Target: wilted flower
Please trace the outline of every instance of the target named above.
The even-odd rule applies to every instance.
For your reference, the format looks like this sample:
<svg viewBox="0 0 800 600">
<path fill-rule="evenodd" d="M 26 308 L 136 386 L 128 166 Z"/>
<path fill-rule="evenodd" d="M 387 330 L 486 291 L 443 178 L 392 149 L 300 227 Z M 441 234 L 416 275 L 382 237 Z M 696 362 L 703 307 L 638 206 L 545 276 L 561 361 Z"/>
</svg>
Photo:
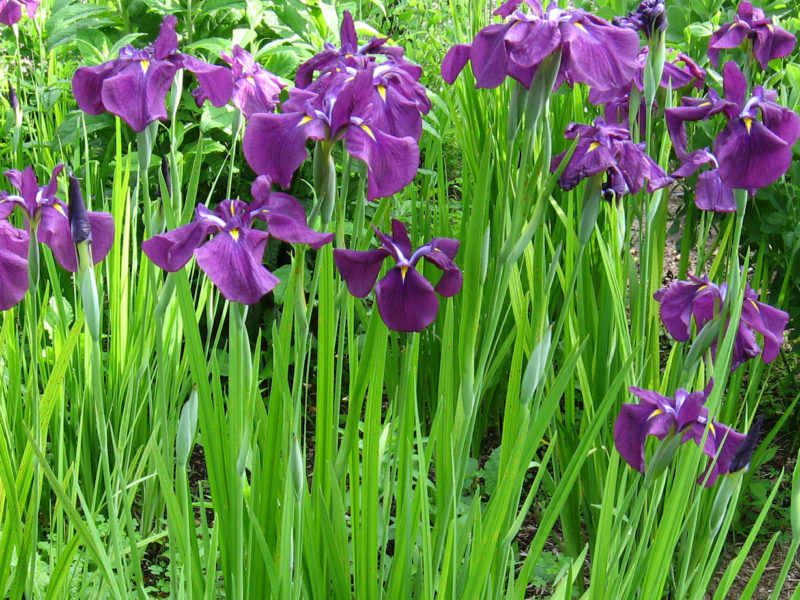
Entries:
<svg viewBox="0 0 800 600">
<path fill-rule="evenodd" d="M 231 99 L 235 107 L 241 111 L 248 120 L 253 113 L 269 113 L 274 112 L 281 89 L 286 86 L 276 76 L 256 63 L 252 55 L 236 44 L 230 56 L 221 51 L 221 56 L 232 68 L 233 86 Z M 206 79 L 198 76 L 201 85 L 192 92 L 199 106 L 215 92 L 215 81 Z"/>
<path fill-rule="evenodd" d="M 142 132 L 153 120 L 167 120 L 166 97 L 176 73 L 179 69 L 185 68 L 195 73 L 209 92 L 208 96 L 215 106 L 222 106 L 227 103 L 231 96 L 233 81 L 229 68 L 209 64 L 178 52 L 178 39 L 175 29 L 178 20 L 172 15 L 167 15 L 162 22 L 158 36 L 154 43 L 140 50 L 128 45 L 122 48 L 117 59 L 95 66 L 78 68 L 72 79 L 73 93 L 80 109 L 89 114 L 98 115 L 107 110 L 123 119 L 137 132 Z"/>
<path fill-rule="evenodd" d="M 640 31 L 649 39 L 653 37 L 655 33 L 662 33 L 666 30 L 668 25 L 665 5 L 663 0 L 644 0 L 639 5 L 636 10 L 632 12 L 626 17 L 618 17 L 613 20 L 613 24 L 624 27 L 628 27 Z"/>
<path fill-rule="evenodd" d="M 559 185 L 566 190 L 574 188 L 582 179 L 605 171 L 607 175 L 607 189 L 612 190 L 617 197 L 638 192 L 647 184 L 648 193 L 666 186 L 673 181 L 644 151 L 645 143 L 636 144 L 631 141 L 629 132 L 625 127 L 607 125 L 603 119 L 598 117 L 593 125 L 570 123 L 565 133 L 565 138 L 572 139 L 580 136 L 577 146 L 559 180 Z M 552 159 L 551 170 L 555 171 L 565 155 L 565 151 Z"/>
<path fill-rule="evenodd" d="M 365 251 L 334 249 L 334 261 L 351 294 L 362 299 L 375 287 L 378 310 L 387 327 L 396 331 L 421 331 L 433 322 L 437 316 L 439 304 L 436 294 L 446 297 L 454 296 L 462 288 L 462 274 L 453 261 L 460 245 L 459 241 L 451 238 L 436 238 L 413 251 L 405 226 L 399 221 L 392 219 L 392 237 L 375 230 L 381 242 L 381 248 Z M 444 272 L 434 288 L 414 267 L 422 257 Z M 374 286 L 385 258 L 392 256 L 396 263 L 379 282 Z"/>
<path fill-rule="evenodd" d="M 227 299 L 245 304 L 254 304 L 277 285 L 279 280 L 263 266 L 262 261 L 269 235 L 288 242 L 303 243 L 318 248 L 332 240 L 333 234 L 319 233 L 307 228 L 305 211 L 296 199 L 284 193 L 270 193 L 270 179 L 259 176 L 250 189 L 255 201 L 249 204 L 240 200 L 224 200 L 212 211 L 200 203 L 196 208 L 194 222 L 146 240 L 142 245 L 143 252 L 158 266 L 169 272 L 179 271 L 195 255 L 198 264 Z M 268 231 L 257 230 L 252 227 L 256 219 L 267 222 Z M 211 235 L 215 235 L 209 242 L 205 240 Z"/>
<path fill-rule="evenodd" d="M 632 79 L 635 71 L 635 59 L 639 46 L 639 37 L 634 31 L 613 26 L 606 21 L 579 9 L 564 10 L 552 2 L 544 12 L 540 0 L 510 0 L 500 6 L 493 14 L 506 18 L 506 22 L 489 25 L 478 33 L 471 44 L 458 44 L 449 50 L 442 62 L 441 71 L 444 80 L 452 84 L 468 62 L 471 62 L 477 88 L 493 88 L 499 86 L 508 75 L 529 89 L 536 70 L 545 58 L 560 50 L 561 60 L 556 87 L 565 80 L 570 84 L 581 82 L 600 89 L 606 89 L 624 85 Z M 531 9 L 528 13 L 516 9 L 523 2 Z"/>
<path fill-rule="evenodd" d="M 729 471 L 732 473 L 741 470 L 746 470 L 750 467 L 750 462 L 756 448 L 761 427 L 763 421 L 763 417 L 759 416 L 753 424 L 731 460 Z"/>
<path fill-rule="evenodd" d="M 56 197 L 57 187 L 57 177 L 63 169 L 63 163 L 54 168 L 50 181 L 46 186 L 40 187 L 32 167 L 28 166 L 23 172 L 11 170 L 4 173 L 20 195 L 13 195 L 6 192 L 0 192 L 0 220 L 9 216 L 16 205 L 22 209 L 28 226 L 39 241 L 50 247 L 57 262 L 68 271 L 76 272 L 78 267 L 69 216 L 70 212 L 68 205 Z M 98 263 L 106 256 L 113 242 L 114 236 L 114 222 L 110 214 L 103 212 L 86 212 L 93 233 L 92 246 L 94 263 Z"/>
<path fill-rule="evenodd" d="M 33 19 L 40 4 L 40 0 L 0 0 L 0 23 L 11 26 L 20 21 L 22 14 L 22 9 L 24 6 L 29 18 Z"/>
<path fill-rule="evenodd" d="M 707 53 L 712 64 L 717 68 L 720 50 L 735 48 L 747 39 L 752 41 L 752 52 L 762 69 L 766 70 L 770 60 L 787 56 L 793 51 L 796 43 L 796 37 L 781 27 L 773 24 L 766 16 L 762 9 L 753 7 L 751 3 L 745 0 L 740 3 L 733 21 L 725 24 L 711 36 Z"/>
<path fill-rule="evenodd" d="M 373 73 L 363 69 L 353 76 L 347 72 L 325 74 L 321 93 L 293 87 L 281 114 L 258 113 L 252 116 L 244 135 L 243 149 L 246 160 L 256 173 L 268 175 L 281 186 L 289 187 L 294 171 L 307 159 L 306 139 L 334 142 L 343 139 L 350 154 L 366 163 L 368 174 L 368 199 L 388 196 L 400 190 L 414 178 L 419 164 L 419 147 L 412 136 L 397 137 L 378 128 L 373 95 L 375 89 L 372 83 Z"/>
<path fill-rule="evenodd" d="M 709 281 L 707 275 L 702 278 L 690 276 L 691 281 L 676 281 L 656 292 L 653 298 L 661 303 L 660 316 L 667 330 L 673 338 L 679 341 L 687 341 L 691 334 L 691 322 L 693 318 L 698 331 L 720 313 L 727 294 L 727 283 L 718 285 Z M 759 295 L 745 282 L 746 286 L 738 330 L 733 349 L 731 370 L 735 369 L 746 360 L 760 354 L 763 361 L 767 364 L 776 358 L 780 350 L 783 334 L 789 318 L 788 313 L 757 301 Z M 755 332 L 764 335 L 764 350 L 756 343 Z M 716 343 L 712 347 L 712 352 L 716 352 Z"/>
<path fill-rule="evenodd" d="M 741 71 L 735 63 L 728 61 L 723 70 L 724 100 L 714 90 L 710 90 L 708 98 L 683 98 L 683 106 L 667 109 L 665 113 L 668 130 L 681 166 L 674 174 L 685 178 L 694 173 L 704 164 L 712 164 L 712 170 L 701 175 L 704 184 L 697 189 L 695 200 L 699 208 L 728 211 L 735 210 L 731 188 L 747 189 L 752 192 L 773 182 L 786 172 L 792 162 L 792 146 L 800 135 L 800 117 L 794 112 L 775 103 L 776 92 L 759 86 L 754 88 L 752 97 L 745 101 L 747 84 Z M 728 119 L 728 124 L 714 139 L 713 154 L 707 150 L 688 152 L 685 122 L 690 121 L 706 120 L 720 113 Z"/>
<path fill-rule="evenodd" d="M 647 436 L 651 435 L 663 440 L 671 435 L 681 436 L 680 444 L 692 440 L 699 446 L 707 435 L 701 450 L 713 460 L 697 483 L 702 483 L 708 475 L 706 486 L 713 485 L 719 475 L 728 473 L 733 458 L 746 436 L 723 424 L 708 419 L 708 408 L 704 406 L 713 386 L 713 379 L 704 390 L 691 393 L 679 387 L 674 398 L 664 396 L 654 391 L 633 387 L 629 391 L 640 398 L 640 404 L 623 404 L 614 426 L 614 437 L 617 450 L 630 465 L 641 473 L 645 473 L 645 446 Z"/>
</svg>

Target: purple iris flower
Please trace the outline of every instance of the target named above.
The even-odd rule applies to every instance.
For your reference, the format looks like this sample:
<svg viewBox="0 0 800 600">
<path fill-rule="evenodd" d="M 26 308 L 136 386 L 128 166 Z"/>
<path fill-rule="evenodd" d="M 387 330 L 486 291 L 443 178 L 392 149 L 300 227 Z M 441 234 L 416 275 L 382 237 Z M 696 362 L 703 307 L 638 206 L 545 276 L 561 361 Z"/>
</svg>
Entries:
<svg viewBox="0 0 800 600">
<path fill-rule="evenodd" d="M 200 267 L 228 300 L 248 304 L 254 304 L 277 285 L 279 280 L 263 266 L 262 261 L 269 236 L 292 243 L 305 243 L 317 249 L 332 240 L 334 235 L 319 233 L 307 228 L 305 211 L 296 199 L 284 193 L 270 193 L 270 179 L 263 176 L 256 179 L 250 190 L 255 200 L 249 204 L 240 200 L 224 200 L 212 211 L 200 203 L 196 208 L 194 221 L 188 224 L 146 240 L 142 245 L 143 252 L 158 266 L 169 272 L 179 271 L 194 255 Z M 266 222 L 268 231 L 254 229 L 253 224 L 256 219 Z M 215 236 L 206 243 L 209 235 Z"/>
<path fill-rule="evenodd" d="M 717 68 L 719 59 L 719 50 L 735 48 L 741 45 L 746 38 L 752 41 L 752 52 L 762 69 L 766 70 L 770 60 L 787 56 L 793 51 L 796 43 L 796 37 L 781 27 L 773 24 L 766 16 L 763 10 L 759 8 L 754 8 L 750 2 L 742 1 L 739 5 L 733 21 L 725 24 L 711 36 L 707 53 L 712 64 Z"/>
<path fill-rule="evenodd" d="M 348 67 L 357 69 L 364 68 L 375 61 L 377 55 L 383 55 L 390 58 L 408 72 L 417 81 L 421 75 L 421 68 L 403 59 L 404 49 L 399 46 L 386 46 L 387 38 L 373 38 L 363 45 L 359 45 L 353 19 L 349 11 L 345 10 L 342 17 L 342 23 L 340 29 L 340 39 L 341 47 L 338 48 L 327 42 L 324 50 L 299 66 L 295 81 L 297 87 L 306 88 L 312 83 L 314 71 L 324 72 Z"/>
<path fill-rule="evenodd" d="M 682 166 L 674 174 L 686 178 L 705 164 L 712 164 L 712 170 L 701 174 L 702 184 L 696 191 L 695 201 L 699 208 L 728 211 L 735 210 L 731 188 L 747 189 L 753 192 L 772 183 L 787 171 L 792 162 L 792 146 L 800 135 L 800 117 L 794 112 L 775 103 L 776 92 L 759 86 L 754 88 L 752 97 L 746 100 L 747 83 L 739 67 L 734 62 L 728 62 L 723 69 L 724 100 L 712 89 L 707 98 L 683 98 L 681 107 L 669 108 L 665 112 L 668 131 Z M 707 150 L 689 152 L 685 127 L 687 121 L 706 120 L 717 114 L 723 114 L 729 122 L 715 139 L 712 153 Z"/>
<path fill-rule="evenodd" d="M 452 84 L 468 62 L 471 62 L 477 88 L 493 88 L 499 86 L 508 75 L 529 89 L 536 70 L 543 59 L 561 49 L 561 64 L 555 87 L 565 80 L 571 85 L 577 81 L 601 89 L 617 87 L 630 82 L 635 72 L 635 58 L 639 48 L 639 38 L 635 31 L 614 26 L 602 19 L 579 9 L 565 10 L 552 3 L 545 12 L 539 0 L 509 0 L 498 8 L 493 14 L 506 18 L 506 22 L 489 25 L 478 33 L 471 44 L 458 44 L 449 50 L 442 62 L 441 73 L 446 82 Z M 523 2 L 530 8 L 530 12 L 523 12 L 516 9 Z"/>
<path fill-rule="evenodd" d="M 162 22 L 159 34 L 154 43 L 141 50 L 129 45 L 122 48 L 117 59 L 95 66 L 77 68 L 72 80 L 73 92 L 80 109 L 89 114 L 98 115 L 107 111 L 120 117 L 136 131 L 141 133 L 153 120 L 167 120 L 166 97 L 177 70 L 184 68 L 195 73 L 203 86 L 210 91 L 208 96 L 215 106 L 222 106 L 230 100 L 233 82 L 229 68 L 209 64 L 178 52 L 178 39 L 175 29 L 178 20 L 172 15 L 167 15 Z"/>
<path fill-rule="evenodd" d="M 647 191 L 651 192 L 668 185 L 674 181 L 644 151 L 645 143 L 636 144 L 631 141 L 630 134 L 626 128 L 615 125 L 607 125 L 603 119 L 598 117 L 593 125 L 571 123 L 566 129 L 565 138 L 572 139 L 580 136 L 576 149 L 559 180 L 559 185 L 566 190 L 574 188 L 582 179 L 605 171 L 607 175 L 606 189 L 613 192 L 616 197 L 639 192 L 647 184 Z M 555 171 L 561 162 L 566 152 L 562 152 L 551 160 L 551 170 Z"/>
<path fill-rule="evenodd" d="M 5 220 L 0 219 L 0 311 L 5 311 L 20 302 L 25 295 L 29 286 L 28 266 L 29 234 L 25 231 L 14 227 Z M 4 206 L 0 201 L 0 207 Z"/>
<path fill-rule="evenodd" d="M 361 69 L 354 74 L 349 71 L 327 73 L 315 82 L 320 93 L 312 89 L 293 88 L 281 114 L 258 113 L 251 117 L 244 135 L 243 149 L 246 160 L 256 173 L 268 175 L 281 186 L 289 187 L 293 173 L 307 158 L 306 139 L 312 139 L 332 143 L 343 139 L 350 154 L 366 163 L 368 174 L 368 200 L 388 196 L 400 190 L 415 177 L 419 161 L 419 148 L 415 139 L 409 135 L 397 137 L 378 127 L 384 122 L 377 116 L 374 100 L 373 72 Z"/>
<path fill-rule="evenodd" d="M 59 164 L 54 169 L 49 183 L 45 186 L 40 187 L 32 167 L 28 166 L 23 172 L 12 170 L 3 173 L 20 193 L 16 195 L 0 192 L 0 219 L 6 219 L 17 205 L 22 209 L 27 225 L 39 241 L 50 247 L 57 262 L 65 269 L 71 272 L 77 272 L 78 268 L 75 246 L 71 232 L 68 205 L 56 197 L 57 187 L 57 177 L 65 165 Z M 92 252 L 95 264 L 101 261 L 107 254 L 113 242 L 114 236 L 114 222 L 110 214 L 103 212 L 88 212 L 87 216 L 93 233 Z"/>
<path fill-rule="evenodd" d="M 727 294 L 727 283 L 718 285 L 709 281 L 707 275 L 702 278 L 690 276 L 691 281 L 676 281 L 654 293 L 654 299 L 661 303 L 660 312 L 661 319 L 670 335 L 678 341 L 686 341 L 690 339 L 692 318 L 699 330 L 720 313 Z M 733 371 L 746 360 L 761 354 L 762 360 L 766 363 L 773 361 L 779 353 L 783 336 L 789 317 L 788 313 L 757 301 L 759 295 L 745 282 L 746 286 L 739 325 L 733 349 L 731 370 Z M 756 331 L 764 336 L 763 353 L 755 338 Z M 712 353 L 716 353 L 716 345 L 712 345 Z"/>
<path fill-rule="evenodd" d="M 656 392 L 635 387 L 629 388 L 630 392 L 640 398 L 640 404 L 623 404 L 614 426 L 615 445 L 619 453 L 630 465 L 641 473 L 645 473 L 645 445 L 647 436 L 652 435 L 663 441 L 668 435 L 681 435 L 681 443 L 692 440 L 700 447 L 707 427 L 709 431 L 701 451 L 713 460 L 697 483 L 702 483 L 708 475 L 706 486 L 713 486 L 718 476 L 729 472 L 732 460 L 746 436 L 721 423 L 708 420 L 708 408 L 704 406 L 713 386 L 713 379 L 704 390 L 691 393 L 679 387 L 674 398 L 664 396 Z"/>
<path fill-rule="evenodd" d="M 0 0 L 0 23 L 11 26 L 20 21 L 22 14 L 22 8 L 24 7 L 30 19 L 34 18 L 41 0 Z"/>
<path fill-rule="evenodd" d="M 233 84 L 231 99 L 235 107 L 241 111 L 248 120 L 253 113 L 272 113 L 275 109 L 281 89 L 286 86 L 275 75 L 265 69 L 254 60 L 253 56 L 239 45 L 235 45 L 231 56 L 223 52 L 220 53 L 224 61 L 231 65 Z M 199 106 L 207 99 L 211 98 L 215 92 L 214 81 L 198 76 L 201 85 L 192 92 Z"/>
<path fill-rule="evenodd" d="M 378 310 L 387 327 L 396 331 L 422 331 L 434 321 L 438 312 L 439 304 L 436 294 L 446 297 L 454 296 L 462 288 L 462 273 L 453 261 L 460 245 L 459 241 L 451 238 L 435 238 L 413 251 L 405 226 L 399 221 L 392 219 L 392 237 L 374 229 L 381 242 L 381 248 L 364 251 L 334 249 L 334 261 L 351 294 L 362 299 L 375 287 Z M 414 267 L 422 257 L 444 272 L 435 288 Z M 384 259 L 392 256 L 396 263 L 379 282 L 375 285 Z"/>
</svg>

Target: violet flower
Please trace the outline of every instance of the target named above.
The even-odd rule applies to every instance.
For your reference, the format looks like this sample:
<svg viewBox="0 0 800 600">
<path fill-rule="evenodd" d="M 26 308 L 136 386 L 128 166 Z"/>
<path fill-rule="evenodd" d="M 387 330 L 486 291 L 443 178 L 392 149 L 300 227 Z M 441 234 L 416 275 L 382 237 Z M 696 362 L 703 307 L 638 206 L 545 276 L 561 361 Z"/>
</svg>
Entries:
<svg viewBox="0 0 800 600">
<path fill-rule="evenodd" d="M 142 243 L 143 252 L 159 267 L 169 272 L 179 271 L 194 255 L 200 267 L 228 300 L 248 304 L 254 304 L 277 285 L 279 280 L 263 266 L 262 262 L 268 238 L 272 236 L 291 243 L 305 243 L 317 249 L 332 240 L 334 235 L 319 233 L 307 228 L 305 211 L 296 199 L 284 193 L 270 193 L 270 180 L 266 177 L 258 177 L 250 189 L 255 201 L 249 204 L 240 200 L 224 200 L 212 211 L 202 204 L 197 205 L 193 222 L 149 239 Z M 267 222 L 268 231 L 253 229 L 255 219 Z M 205 241 L 210 235 L 214 236 L 209 242 Z"/>
<path fill-rule="evenodd" d="M 20 302 L 25 295 L 29 286 L 28 267 L 29 235 L 26 231 L 14 227 L 5 220 L 0 219 L 0 311 L 5 311 Z"/>
<path fill-rule="evenodd" d="M 70 210 L 67 204 L 56 197 L 57 187 L 57 177 L 65 165 L 59 164 L 54 169 L 49 183 L 45 186 L 40 187 L 32 167 L 28 166 L 24 171 L 10 170 L 4 173 L 20 194 L 16 195 L 0 192 L 0 220 L 8 217 L 16 205 L 21 208 L 25 217 L 27 227 L 31 230 L 38 240 L 50 248 L 56 261 L 65 269 L 71 272 L 77 272 L 78 268 L 76 253 L 69 220 Z M 114 236 L 114 220 L 108 212 L 86 212 L 93 233 L 92 246 L 94 264 L 101 261 L 107 254 L 113 242 Z"/>
<path fill-rule="evenodd" d="M 627 17 L 615 17 L 612 21 L 614 25 L 634 29 L 643 33 L 647 39 L 653 38 L 656 33 L 662 33 L 666 30 L 668 25 L 665 5 L 663 0 L 643 0 L 633 12 L 629 13 Z"/>
<path fill-rule="evenodd" d="M 374 229 L 381 242 L 381 248 L 364 251 L 334 249 L 334 261 L 351 294 L 362 299 L 375 286 L 377 305 L 381 317 L 387 327 L 395 331 L 420 332 L 435 320 L 439 305 L 436 294 L 446 297 L 454 296 L 462 288 L 462 274 L 453 261 L 460 245 L 459 241 L 451 238 L 435 238 L 413 251 L 405 226 L 399 221 L 392 219 L 392 237 Z M 444 272 L 434 288 L 415 268 L 422 257 Z M 383 262 L 389 256 L 393 257 L 395 264 L 379 282 L 375 285 Z"/>
<path fill-rule="evenodd" d="M 178 20 L 172 15 L 167 15 L 161 24 L 159 34 L 154 43 L 140 50 L 128 45 L 122 48 L 117 59 L 95 66 L 77 68 L 72 80 L 73 93 L 80 109 L 91 115 L 98 115 L 107 111 L 120 117 L 137 132 L 142 132 L 153 120 L 167 120 L 166 97 L 176 73 L 182 67 L 195 73 L 209 91 L 209 97 L 215 106 L 222 106 L 230 100 L 233 82 L 230 70 L 221 66 L 212 65 L 177 52 L 178 38 L 175 29 Z"/>
<path fill-rule="evenodd" d="M 752 42 L 752 53 L 762 69 L 766 70 L 770 60 L 787 56 L 795 49 L 796 37 L 767 18 L 763 10 L 759 8 L 754 8 L 750 2 L 743 0 L 739 5 L 733 21 L 725 24 L 711 35 L 707 53 L 712 64 L 717 68 L 719 59 L 719 50 L 735 48 L 739 46 L 747 39 Z"/>
<path fill-rule="evenodd" d="M 256 173 L 268 175 L 281 186 L 289 187 L 293 174 L 307 158 L 306 139 L 327 141 L 330 143 L 344 139 L 348 153 L 366 163 L 368 174 L 368 200 L 388 196 L 400 190 L 414 178 L 419 164 L 419 146 L 412 136 L 397 137 L 378 128 L 374 110 L 372 75 L 368 70 L 362 70 L 353 76 L 349 72 L 329 73 L 323 76 L 324 85 L 319 86 L 325 91 L 318 94 L 313 91 L 293 88 L 281 114 L 256 113 L 249 121 L 243 140 L 243 149 L 246 160 Z"/>
<path fill-rule="evenodd" d="M 253 56 L 239 45 L 235 45 L 231 56 L 223 52 L 220 53 L 224 61 L 231 65 L 233 84 L 231 99 L 234 106 L 243 113 L 247 120 L 253 113 L 272 113 L 275 109 L 281 89 L 286 86 L 275 75 L 265 69 L 254 60 Z M 214 81 L 198 77 L 201 85 L 192 92 L 199 106 L 215 92 Z"/>
<path fill-rule="evenodd" d="M 676 281 L 654 293 L 654 299 L 661 303 L 660 312 L 661 319 L 670 335 L 678 341 L 688 341 L 691 334 L 691 321 L 694 320 L 698 331 L 720 313 L 727 295 L 727 283 L 719 285 L 709 281 L 707 275 L 702 278 L 690 276 L 691 281 Z M 789 317 L 788 313 L 757 301 L 759 295 L 745 282 L 746 286 L 739 325 L 733 349 L 731 369 L 733 371 L 745 361 L 760 354 L 762 359 L 766 363 L 772 362 L 779 353 L 783 336 Z M 755 338 L 756 331 L 764 336 L 764 344 L 763 353 Z M 716 354 L 716 342 L 712 347 L 712 354 Z"/>
<path fill-rule="evenodd" d="M 694 173 L 704 164 L 712 164 L 711 174 L 701 174 L 704 183 L 696 190 L 695 201 L 699 208 L 728 211 L 736 210 L 732 200 L 732 188 L 754 191 L 772 183 L 787 171 L 792 162 L 792 147 L 800 135 L 800 117 L 794 112 L 775 103 L 776 92 L 755 86 L 752 97 L 746 100 L 747 83 L 739 67 L 734 62 L 728 62 L 723 69 L 724 100 L 712 89 L 707 98 L 683 98 L 681 107 L 666 109 L 665 114 L 668 130 L 681 166 L 674 174 L 685 178 Z M 707 150 L 688 152 L 685 125 L 687 121 L 706 120 L 717 114 L 723 114 L 728 120 L 728 124 L 715 138 L 712 153 Z"/>
<path fill-rule="evenodd" d="M 40 4 L 40 0 L 0 0 L 0 23 L 11 26 L 19 22 L 22 16 L 22 8 L 24 7 L 30 19 L 33 19 Z"/>
<path fill-rule="evenodd" d="M 477 88 L 493 88 L 499 86 L 509 75 L 528 89 L 539 65 L 546 57 L 561 50 L 560 68 L 555 87 L 565 80 L 571 85 L 577 81 L 603 90 L 624 85 L 634 77 L 635 59 L 639 46 L 639 38 L 635 31 L 614 26 L 602 19 L 579 9 L 565 10 L 552 3 L 544 11 L 540 0 L 509 0 L 500 6 L 493 14 L 506 18 L 506 22 L 489 25 L 478 33 L 471 44 L 458 44 L 449 50 L 442 62 L 441 73 L 446 82 L 452 84 L 469 61 L 472 66 Z M 531 11 L 526 13 L 516 9 L 524 2 Z"/>
<path fill-rule="evenodd" d="M 636 144 L 631 141 L 629 132 L 625 127 L 607 125 L 603 119 L 598 117 L 592 125 L 572 123 L 567 127 L 564 138 L 573 139 L 580 136 L 577 146 L 570 160 L 559 179 L 559 185 L 566 190 L 574 188 L 582 179 L 605 171 L 607 175 L 607 189 L 613 191 L 616 197 L 638 192 L 647 184 L 647 191 L 651 192 L 668 185 L 674 181 L 644 151 L 645 143 Z M 551 170 L 555 172 L 567 152 L 563 152 L 552 159 Z"/>
<path fill-rule="evenodd" d="M 701 450 L 713 460 L 697 482 L 712 487 L 719 475 L 728 473 L 733 458 L 746 436 L 723 424 L 708 419 L 708 408 L 704 406 L 713 386 L 713 379 L 704 390 L 691 393 L 679 387 L 674 398 L 664 396 L 654 391 L 633 387 L 629 391 L 640 398 L 640 404 L 623 404 L 614 426 L 615 446 L 625 461 L 641 473 L 645 473 L 645 450 L 646 438 L 651 435 L 663 440 L 670 435 L 680 435 L 682 444 L 692 439 L 699 447 L 705 434 L 707 436 Z"/>
</svg>

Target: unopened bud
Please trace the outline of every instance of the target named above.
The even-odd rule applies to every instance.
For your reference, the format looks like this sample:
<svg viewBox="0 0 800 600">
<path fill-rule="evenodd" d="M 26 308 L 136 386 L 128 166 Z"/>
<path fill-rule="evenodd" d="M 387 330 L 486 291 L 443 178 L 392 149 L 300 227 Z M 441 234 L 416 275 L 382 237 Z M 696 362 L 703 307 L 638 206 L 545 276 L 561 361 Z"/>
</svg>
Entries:
<svg viewBox="0 0 800 600">
<path fill-rule="evenodd" d="M 78 244 L 85 241 L 92 241 L 91 227 L 81 190 L 80 183 L 74 175 L 70 175 L 69 180 L 69 189 L 68 193 L 69 201 L 69 218 L 73 243 Z"/>
</svg>

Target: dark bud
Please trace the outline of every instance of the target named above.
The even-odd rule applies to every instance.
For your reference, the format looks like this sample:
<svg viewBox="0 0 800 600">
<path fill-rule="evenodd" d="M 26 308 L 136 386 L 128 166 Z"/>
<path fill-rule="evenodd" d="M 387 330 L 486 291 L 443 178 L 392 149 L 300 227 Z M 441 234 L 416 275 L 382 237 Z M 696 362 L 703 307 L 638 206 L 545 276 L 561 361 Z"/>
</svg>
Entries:
<svg viewBox="0 0 800 600">
<path fill-rule="evenodd" d="M 169 162 L 166 156 L 163 156 L 161 162 L 161 172 L 164 179 L 167 191 L 170 196 L 172 194 L 169 163 Z"/>
<path fill-rule="evenodd" d="M 18 97 L 14 88 L 13 85 L 9 84 L 8 95 L 7 95 L 10 106 L 15 112 L 19 108 L 19 104 Z"/>
<path fill-rule="evenodd" d="M 749 467 L 750 461 L 757 445 L 759 435 L 763 417 L 759 416 L 752 426 L 743 442 L 742 442 L 732 458 L 728 472 L 732 473 Z"/>
<path fill-rule="evenodd" d="M 639 5 L 636 10 L 632 12 L 626 17 L 615 17 L 612 21 L 614 25 L 635 29 L 642 32 L 649 39 L 653 37 L 657 32 L 664 32 L 668 25 L 665 5 L 663 0 L 643 0 Z"/>
<path fill-rule="evenodd" d="M 81 189 L 80 183 L 74 175 L 70 175 L 69 180 L 69 219 L 73 241 L 76 245 L 84 241 L 92 241 L 91 228 Z"/>
</svg>

